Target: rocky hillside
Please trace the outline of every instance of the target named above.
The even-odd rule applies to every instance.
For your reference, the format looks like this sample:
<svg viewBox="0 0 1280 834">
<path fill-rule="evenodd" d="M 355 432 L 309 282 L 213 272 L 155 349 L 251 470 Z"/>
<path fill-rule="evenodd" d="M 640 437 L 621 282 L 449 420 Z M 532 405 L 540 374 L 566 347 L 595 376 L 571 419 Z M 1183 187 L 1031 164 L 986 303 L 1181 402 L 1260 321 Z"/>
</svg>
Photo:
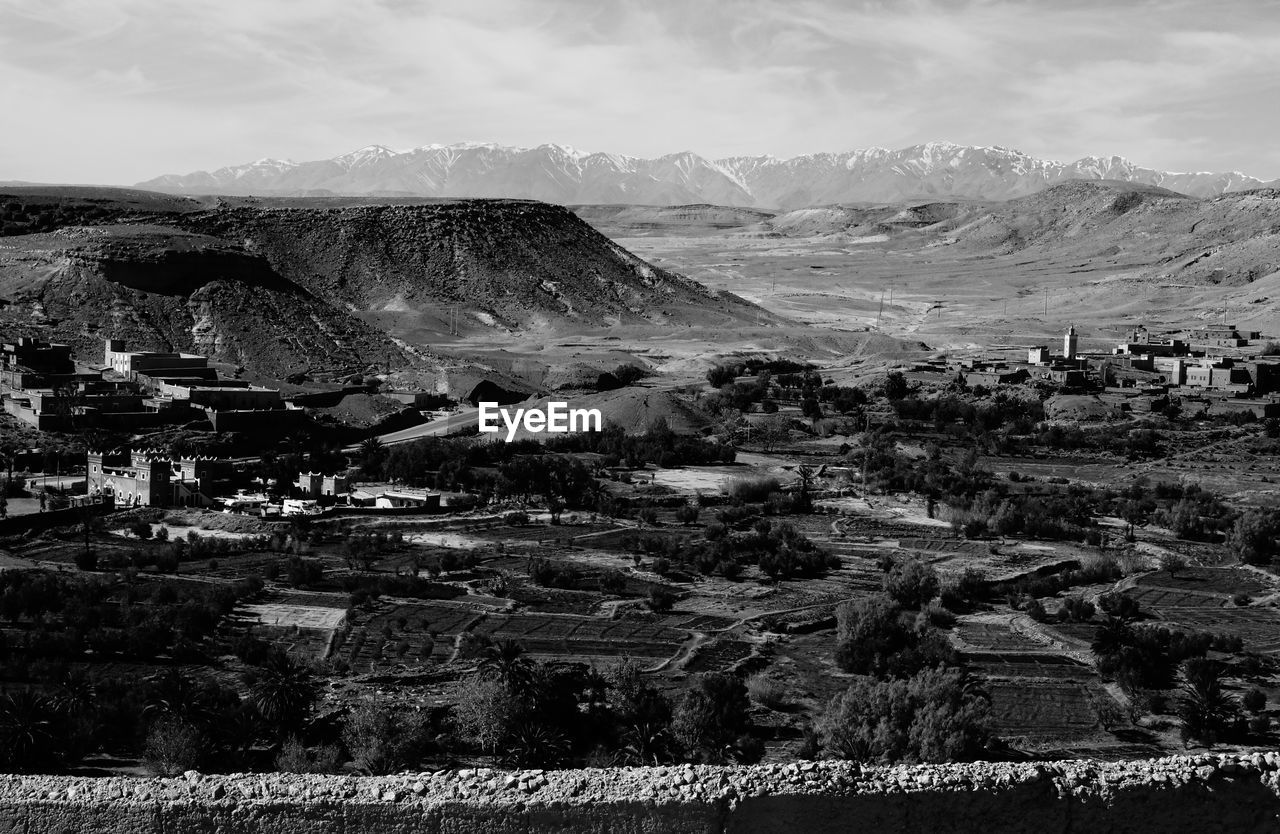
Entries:
<svg viewBox="0 0 1280 834">
<path fill-rule="evenodd" d="M 452 309 L 457 309 L 457 326 L 462 335 L 490 332 L 567 329 L 637 323 L 695 325 L 756 321 L 758 309 L 733 296 L 716 294 L 682 276 L 657 269 L 618 246 L 563 207 L 527 201 L 470 200 L 418 205 L 361 205 L 327 208 L 268 208 L 238 206 L 174 216 L 175 221 L 188 230 L 237 241 L 272 264 L 279 273 L 321 297 L 379 322 L 398 335 L 419 340 L 447 332 Z"/>
<path fill-rule="evenodd" d="M 205 350 L 220 359 L 265 370 L 381 363 L 402 343 L 429 344 L 456 335 L 481 337 L 531 331 L 550 334 L 626 324 L 731 327 L 775 319 L 733 295 L 711 291 L 679 275 L 658 269 L 629 253 L 563 207 L 528 201 L 492 200 L 436 201 L 417 200 L 190 198 L 114 189 L 0 188 L 0 299 L 8 300 L 13 313 L 58 323 L 60 337 L 86 342 L 112 333 L 152 346 Z"/>
<path fill-rule="evenodd" d="M 282 377 L 301 371 L 336 374 L 359 371 L 390 356 L 406 361 L 398 347 L 366 323 L 323 301 L 276 273 L 266 260 L 224 240 L 155 225 L 112 225 L 97 227 L 67 227 L 48 233 L 5 237 L 0 245 L 0 327 L 9 335 L 31 333 L 71 343 L 84 361 L 101 355 L 103 338 L 124 338 L 138 348 L 197 352 L 266 377 Z"/>
<path fill-rule="evenodd" d="M 996 206 L 973 207 L 930 229 L 945 243 L 983 252 L 1067 255 L 1085 258 L 1116 257 L 1136 266 L 1145 266 L 1162 278 L 1173 278 L 1195 285 L 1246 285 L 1280 271 L 1280 189 L 1265 189 L 1207 199 L 1195 199 L 1163 189 L 1112 182 L 1062 184 L 1041 193 Z"/>
<path fill-rule="evenodd" d="M 558 145 L 518 148 L 489 144 L 432 145 L 399 152 L 375 145 L 328 160 L 297 162 L 268 159 L 209 172 L 161 176 L 141 184 L 145 188 L 185 194 L 392 195 L 529 198 L 564 204 L 631 204 L 664 205 L 704 203 L 726 206 L 753 206 L 784 211 L 808 206 L 858 202 L 891 202 L 954 199 L 1004 200 L 1024 196 L 1064 181 L 1107 179 L 1158 186 L 1201 197 L 1262 187 L 1265 182 L 1241 173 L 1171 173 L 1140 166 L 1120 157 L 1087 157 L 1070 162 L 1039 159 L 1009 148 L 963 146 L 945 142 L 932 142 L 895 150 L 876 147 L 848 152 L 810 154 L 788 159 L 760 156 L 708 159 L 688 151 L 647 159 L 607 153 L 587 153 Z"/>
</svg>

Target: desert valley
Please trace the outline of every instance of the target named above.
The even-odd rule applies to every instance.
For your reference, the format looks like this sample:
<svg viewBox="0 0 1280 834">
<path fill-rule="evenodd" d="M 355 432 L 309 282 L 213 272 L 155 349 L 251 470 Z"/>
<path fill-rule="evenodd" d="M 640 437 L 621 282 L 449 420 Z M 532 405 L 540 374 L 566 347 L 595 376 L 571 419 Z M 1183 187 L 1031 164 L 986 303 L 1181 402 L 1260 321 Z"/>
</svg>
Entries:
<svg viewBox="0 0 1280 834">
<path fill-rule="evenodd" d="M 232 770 L 387 773 L 407 768 L 747 762 L 842 758 L 873 762 L 1147 757 L 1197 747 L 1246 751 L 1272 746 L 1280 677 L 1280 493 L 1280 191 L 1236 178 L 1180 180 L 1131 166 L 1020 169 L 958 198 L 908 178 L 872 181 L 886 202 L 814 199 L 813 185 L 784 192 L 772 167 L 735 191 L 688 174 L 679 190 L 633 160 L 622 185 L 491 198 L 481 179 L 464 198 L 405 193 L 384 178 L 345 196 L 305 165 L 237 188 L 212 175 L 151 181 L 136 189 L 0 186 L 0 333 L 3 337 L 5 495 L 0 515 L 0 754 L 7 769 L 102 774 Z M 556 401 L 601 412 L 603 431 L 501 441 L 476 432 L 480 403 L 535 407 Z M 652 200 L 652 195 L 721 196 L 724 204 Z"/>
</svg>

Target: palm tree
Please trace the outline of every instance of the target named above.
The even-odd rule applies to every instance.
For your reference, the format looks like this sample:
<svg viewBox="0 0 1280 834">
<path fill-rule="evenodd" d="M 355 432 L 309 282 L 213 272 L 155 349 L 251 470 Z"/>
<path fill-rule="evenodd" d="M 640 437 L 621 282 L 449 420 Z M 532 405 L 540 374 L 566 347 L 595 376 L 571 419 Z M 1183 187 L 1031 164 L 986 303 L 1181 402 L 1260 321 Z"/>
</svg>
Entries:
<svg viewBox="0 0 1280 834">
<path fill-rule="evenodd" d="M 11 772 L 35 771 L 49 768 L 57 763 L 58 717 L 55 705 L 41 695 L 26 689 L 0 696 L 0 763 Z"/>
<path fill-rule="evenodd" d="M 309 667 L 294 660 L 283 652 L 276 652 L 259 668 L 245 676 L 249 689 L 249 701 L 266 723 L 277 727 L 280 739 L 305 724 L 317 699 L 318 693 L 314 675 Z"/>
<path fill-rule="evenodd" d="M 384 461 L 386 450 L 384 445 L 378 437 L 370 437 L 361 443 L 359 449 L 360 468 L 366 477 L 377 478 L 382 477 L 382 465 Z"/>
<path fill-rule="evenodd" d="M 533 668 L 522 644 L 512 639 L 503 639 L 488 647 L 480 666 L 481 670 L 491 675 L 514 692 L 522 693 L 527 689 L 533 678 Z"/>
</svg>

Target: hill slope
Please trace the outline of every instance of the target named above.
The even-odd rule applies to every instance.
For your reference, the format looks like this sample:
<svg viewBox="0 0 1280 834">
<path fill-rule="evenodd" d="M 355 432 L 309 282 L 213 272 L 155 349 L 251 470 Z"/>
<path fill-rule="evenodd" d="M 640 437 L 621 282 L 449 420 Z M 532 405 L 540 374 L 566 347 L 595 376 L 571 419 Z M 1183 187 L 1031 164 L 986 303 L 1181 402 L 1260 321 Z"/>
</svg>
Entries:
<svg viewBox="0 0 1280 834">
<path fill-rule="evenodd" d="M 304 371 L 350 374 L 390 355 L 405 359 L 394 343 L 358 319 L 322 301 L 276 273 L 265 260 L 225 241 L 161 226 L 115 225 L 98 227 L 67 227 L 51 233 L 6 237 L 0 251 L 0 322 L 7 334 L 33 333 L 71 343 L 84 361 L 101 355 L 103 338 L 124 338 L 137 348 L 197 352 L 271 378 Z"/>
<path fill-rule="evenodd" d="M 109 334 L 132 338 L 143 346 L 206 350 L 218 358 L 260 370 L 377 363 L 401 352 L 395 339 L 423 345 L 458 335 L 500 336 L 513 332 L 553 333 L 627 324 L 730 327 L 777 319 L 744 301 L 652 266 L 612 242 L 563 207 L 527 201 L 491 200 L 454 201 L 333 199 L 190 198 L 126 190 L 33 187 L 0 189 L 0 234 L 6 242 L 0 262 L 0 298 L 37 319 L 58 322 L 57 334 L 82 344 Z"/>
</svg>

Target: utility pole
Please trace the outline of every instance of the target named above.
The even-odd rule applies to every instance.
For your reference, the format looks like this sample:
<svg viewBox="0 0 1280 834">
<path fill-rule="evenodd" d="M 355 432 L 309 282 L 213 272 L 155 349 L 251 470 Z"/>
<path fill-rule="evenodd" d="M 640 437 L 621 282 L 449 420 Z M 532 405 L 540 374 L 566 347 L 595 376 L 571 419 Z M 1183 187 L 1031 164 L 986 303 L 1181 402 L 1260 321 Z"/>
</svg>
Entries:
<svg viewBox="0 0 1280 834">
<path fill-rule="evenodd" d="M 884 290 L 883 290 L 880 298 L 879 307 L 876 323 L 877 328 L 881 327 L 880 326 L 884 307 Z"/>
<path fill-rule="evenodd" d="M 1044 293 L 1044 317 L 1047 321 L 1047 315 L 1049 296 L 1049 290 L 1046 286 Z"/>
</svg>

